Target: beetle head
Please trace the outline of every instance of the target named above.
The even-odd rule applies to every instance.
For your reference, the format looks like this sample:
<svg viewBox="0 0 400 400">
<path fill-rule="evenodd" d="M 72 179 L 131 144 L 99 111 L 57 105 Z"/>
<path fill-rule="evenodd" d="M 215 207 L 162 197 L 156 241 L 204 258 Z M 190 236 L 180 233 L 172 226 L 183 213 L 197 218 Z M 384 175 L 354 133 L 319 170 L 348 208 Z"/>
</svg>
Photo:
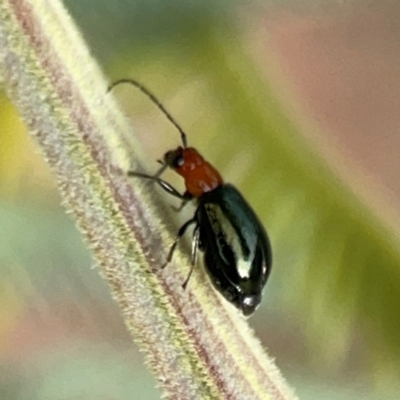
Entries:
<svg viewBox="0 0 400 400">
<path fill-rule="evenodd" d="M 180 167 L 184 164 L 185 161 L 183 151 L 184 153 L 184 150 L 181 146 L 176 149 L 168 151 L 164 156 L 164 163 L 169 167 L 172 169 L 176 169 Z"/>
</svg>

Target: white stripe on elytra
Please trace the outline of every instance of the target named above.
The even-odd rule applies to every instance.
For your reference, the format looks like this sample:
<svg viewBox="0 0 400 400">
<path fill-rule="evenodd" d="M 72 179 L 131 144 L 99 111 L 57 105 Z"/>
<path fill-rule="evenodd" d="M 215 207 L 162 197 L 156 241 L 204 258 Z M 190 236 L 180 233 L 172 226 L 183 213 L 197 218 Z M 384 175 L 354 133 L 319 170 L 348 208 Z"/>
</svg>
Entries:
<svg viewBox="0 0 400 400">
<path fill-rule="evenodd" d="M 236 264 L 237 271 L 239 275 L 242 279 L 250 278 L 251 267 L 254 256 L 252 249 L 247 259 L 245 259 L 240 242 L 237 234 L 235 230 L 230 222 L 222 212 L 219 206 L 214 204 L 207 204 L 206 207 L 207 210 L 211 219 L 211 222 L 216 231 L 220 226 L 224 234 L 226 242 L 229 244 L 236 258 Z"/>
</svg>

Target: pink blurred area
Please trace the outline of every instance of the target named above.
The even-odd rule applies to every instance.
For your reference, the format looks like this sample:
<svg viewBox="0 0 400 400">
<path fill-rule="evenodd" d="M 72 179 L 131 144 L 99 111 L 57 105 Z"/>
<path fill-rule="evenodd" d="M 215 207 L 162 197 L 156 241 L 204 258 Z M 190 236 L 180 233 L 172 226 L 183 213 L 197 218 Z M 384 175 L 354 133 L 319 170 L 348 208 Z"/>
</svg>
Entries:
<svg viewBox="0 0 400 400">
<path fill-rule="evenodd" d="M 282 95 L 284 104 L 291 95 L 294 105 L 294 118 L 306 129 L 302 131 L 311 133 L 309 137 L 334 167 L 338 168 L 350 185 L 355 185 L 368 197 L 372 194 L 375 210 L 386 206 L 398 213 L 400 209 L 400 160 L 398 155 L 400 148 L 400 26 L 400 2 L 376 2 L 376 6 L 354 3 L 302 6 L 300 12 L 292 8 L 268 13 L 263 22 L 262 32 L 256 33 L 264 38 L 261 44 L 266 59 L 258 60 L 260 68 L 270 61 L 269 53 L 279 60 L 273 68 L 266 68 L 268 82 L 276 82 L 277 92 L 282 91 L 282 79 L 291 92 Z M 258 43 L 256 59 L 261 52 Z M 308 116 L 308 121 L 304 122 L 304 115 Z"/>
</svg>

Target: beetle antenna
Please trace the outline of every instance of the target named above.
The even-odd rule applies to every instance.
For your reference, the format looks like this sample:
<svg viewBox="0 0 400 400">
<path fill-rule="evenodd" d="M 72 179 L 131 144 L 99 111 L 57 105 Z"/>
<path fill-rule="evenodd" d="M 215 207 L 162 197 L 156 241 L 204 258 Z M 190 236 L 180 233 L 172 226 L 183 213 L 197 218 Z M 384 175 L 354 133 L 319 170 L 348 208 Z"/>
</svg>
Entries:
<svg viewBox="0 0 400 400">
<path fill-rule="evenodd" d="M 139 89 L 143 93 L 155 104 L 158 106 L 158 107 L 172 124 L 175 126 L 180 133 L 182 143 L 184 148 L 188 147 L 187 146 L 187 138 L 185 133 L 178 123 L 175 120 L 172 116 L 165 108 L 161 103 L 147 88 L 137 81 L 133 79 L 121 79 L 114 82 L 107 88 L 107 93 L 111 91 L 114 87 L 122 83 L 127 83 L 132 85 Z"/>
</svg>

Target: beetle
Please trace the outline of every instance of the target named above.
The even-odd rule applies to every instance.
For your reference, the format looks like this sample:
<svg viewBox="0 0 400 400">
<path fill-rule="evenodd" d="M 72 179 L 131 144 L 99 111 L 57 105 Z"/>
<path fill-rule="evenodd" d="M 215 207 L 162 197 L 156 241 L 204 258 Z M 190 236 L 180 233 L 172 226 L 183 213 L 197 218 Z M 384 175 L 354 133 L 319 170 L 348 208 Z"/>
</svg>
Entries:
<svg viewBox="0 0 400 400">
<path fill-rule="evenodd" d="M 195 148 L 188 146 L 185 132 L 161 103 L 145 86 L 133 79 L 121 79 L 109 85 L 108 92 L 121 83 L 127 83 L 134 86 L 153 101 L 180 133 L 182 145 L 165 153 L 161 162 L 162 166 L 154 176 L 135 171 L 128 171 L 128 176 L 144 178 L 158 183 L 165 191 L 181 200 L 180 210 L 190 201 L 195 200 L 197 206 L 193 217 L 181 226 L 167 256 L 167 261 L 163 267 L 171 261 L 177 245 L 189 226 L 194 225 L 193 231 L 190 273 L 181 287 L 186 288 L 196 262 L 198 249 L 204 253 L 204 266 L 215 289 L 246 316 L 251 315 L 261 302 L 263 289 L 270 274 L 272 262 L 272 251 L 267 233 L 253 210 L 238 190 L 231 184 L 225 183 L 217 170 L 199 154 Z M 183 177 L 186 191 L 182 194 L 171 185 L 159 177 L 168 167 Z"/>
</svg>

